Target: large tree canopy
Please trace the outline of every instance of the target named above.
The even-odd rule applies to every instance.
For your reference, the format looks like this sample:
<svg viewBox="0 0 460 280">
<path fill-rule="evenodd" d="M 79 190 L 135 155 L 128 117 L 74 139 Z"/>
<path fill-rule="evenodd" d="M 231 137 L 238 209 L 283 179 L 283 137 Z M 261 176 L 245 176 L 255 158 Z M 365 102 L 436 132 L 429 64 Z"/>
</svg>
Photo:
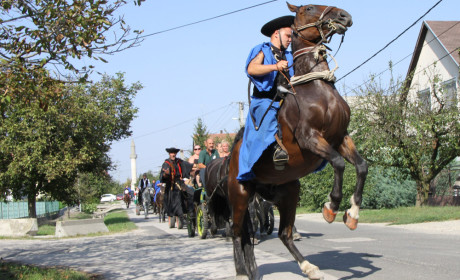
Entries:
<svg viewBox="0 0 460 280">
<path fill-rule="evenodd" d="M 11 101 L 10 106 L 0 119 L 0 188 L 7 188 L 12 189 L 14 197 L 28 196 L 30 215 L 35 217 L 34 208 L 36 194 L 41 191 L 46 192 L 53 197 L 62 201 L 71 202 L 74 182 L 78 172 L 88 172 L 105 174 L 112 166 L 108 153 L 111 143 L 131 135 L 130 124 L 138 111 L 133 105 L 133 100 L 137 91 L 141 89 L 141 85 L 137 83 L 126 87 L 122 73 L 116 77 L 104 76 L 101 81 L 93 84 L 84 84 L 61 86 L 61 97 L 56 102 L 50 103 L 47 110 L 42 110 L 37 103 L 28 105 L 22 102 Z"/>
<path fill-rule="evenodd" d="M 62 94 L 53 84 L 71 79 L 82 81 L 86 79 L 93 66 L 78 64 L 77 60 L 85 57 L 105 61 L 102 55 L 111 54 L 135 46 L 139 43 L 138 35 L 140 31 L 131 31 L 122 18 L 114 16 L 127 2 L 123 0 L 72 0 L 2 0 L 0 6 L 0 108 L 2 112 L 13 98 L 27 102 L 38 100 L 42 108 L 46 106 L 49 98 L 53 98 Z"/>
<path fill-rule="evenodd" d="M 386 89 L 374 79 L 360 90 L 360 99 L 354 107 L 353 114 L 354 121 L 350 130 L 364 157 L 370 162 L 378 165 L 396 167 L 410 176 L 417 184 L 417 205 L 422 205 L 426 203 L 428 196 L 431 181 L 453 160 L 460 155 L 460 116 L 457 106 L 449 106 L 445 99 L 443 86 L 436 77 L 432 77 L 431 95 L 437 100 L 436 105 L 429 109 L 422 103 L 409 96 L 406 88 L 398 81 L 391 82 Z"/>
</svg>

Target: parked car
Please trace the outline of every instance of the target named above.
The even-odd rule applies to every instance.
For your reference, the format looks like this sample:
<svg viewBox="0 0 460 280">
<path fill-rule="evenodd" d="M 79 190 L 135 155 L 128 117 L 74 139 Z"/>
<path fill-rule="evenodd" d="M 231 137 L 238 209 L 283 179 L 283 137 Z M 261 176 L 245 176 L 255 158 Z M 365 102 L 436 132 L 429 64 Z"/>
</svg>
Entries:
<svg viewBox="0 0 460 280">
<path fill-rule="evenodd" d="M 123 200 L 124 196 L 123 194 L 117 194 L 116 196 L 116 200 Z"/>
<path fill-rule="evenodd" d="M 106 202 L 112 202 L 116 200 L 117 199 L 115 195 L 111 194 L 103 194 L 100 201 L 101 203 Z"/>
</svg>

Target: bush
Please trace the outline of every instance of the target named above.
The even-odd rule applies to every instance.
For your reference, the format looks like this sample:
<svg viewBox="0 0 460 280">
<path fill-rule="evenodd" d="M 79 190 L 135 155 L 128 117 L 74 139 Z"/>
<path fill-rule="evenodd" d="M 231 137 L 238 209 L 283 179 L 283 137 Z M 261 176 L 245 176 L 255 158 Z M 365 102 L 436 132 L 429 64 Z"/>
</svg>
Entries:
<svg viewBox="0 0 460 280">
<path fill-rule="evenodd" d="M 82 211 L 85 213 L 90 214 L 94 213 L 97 209 L 97 205 L 99 204 L 95 203 L 83 203 L 82 206 Z"/>
<path fill-rule="evenodd" d="M 366 182 L 364 187 L 363 200 L 361 208 L 377 209 L 384 208 L 392 208 L 415 205 L 416 191 L 416 184 L 394 168 L 370 167 Z M 329 194 L 332 189 L 334 178 L 334 170 L 329 163 L 324 170 L 317 173 L 310 174 L 300 179 L 301 187 L 299 205 L 309 210 L 317 212 L 321 210 L 325 202 L 329 201 Z M 355 190 L 356 182 L 356 173 L 353 165 L 346 163 L 346 166 L 343 179 L 343 198 L 339 210 L 342 211 L 350 207 L 350 198 Z"/>
</svg>

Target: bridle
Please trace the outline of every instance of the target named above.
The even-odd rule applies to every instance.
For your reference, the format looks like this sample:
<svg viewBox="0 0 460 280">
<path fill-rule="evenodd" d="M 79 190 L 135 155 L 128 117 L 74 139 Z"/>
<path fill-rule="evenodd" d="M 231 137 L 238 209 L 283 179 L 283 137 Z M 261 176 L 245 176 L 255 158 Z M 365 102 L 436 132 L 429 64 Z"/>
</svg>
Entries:
<svg viewBox="0 0 460 280">
<path fill-rule="evenodd" d="M 319 18 L 316 22 L 303 25 L 299 27 L 296 26 L 295 23 L 292 25 L 293 34 L 294 33 L 301 38 L 301 39 L 311 43 L 309 40 L 304 37 L 303 36 L 300 32 L 301 31 L 311 27 L 316 27 L 318 30 L 321 36 L 321 40 L 317 43 L 317 45 L 323 43 L 329 43 L 331 35 L 337 28 L 335 25 L 336 20 L 332 19 L 324 20 L 324 16 L 330 12 L 333 8 L 336 8 L 333 6 L 327 6 L 322 13 Z M 327 24 L 330 31 L 325 35 L 324 34 L 322 30 L 322 26 L 324 25 Z M 302 7 L 300 5 L 299 9 Z"/>
</svg>

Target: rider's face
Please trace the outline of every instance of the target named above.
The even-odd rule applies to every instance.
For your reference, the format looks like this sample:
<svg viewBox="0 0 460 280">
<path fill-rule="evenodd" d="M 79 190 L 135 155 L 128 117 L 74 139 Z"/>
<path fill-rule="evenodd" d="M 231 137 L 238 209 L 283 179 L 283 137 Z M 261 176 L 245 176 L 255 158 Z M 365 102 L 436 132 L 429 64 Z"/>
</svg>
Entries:
<svg viewBox="0 0 460 280">
<path fill-rule="evenodd" d="M 177 153 L 169 153 L 169 156 L 171 160 L 175 160 L 176 158 Z"/>
<path fill-rule="evenodd" d="M 283 46 L 286 50 L 289 46 L 292 40 L 292 29 L 289 27 L 283 27 L 285 28 L 281 28 L 278 32 L 280 32 L 279 36 L 281 36 L 281 41 L 283 45 Z"/>
</svg>

